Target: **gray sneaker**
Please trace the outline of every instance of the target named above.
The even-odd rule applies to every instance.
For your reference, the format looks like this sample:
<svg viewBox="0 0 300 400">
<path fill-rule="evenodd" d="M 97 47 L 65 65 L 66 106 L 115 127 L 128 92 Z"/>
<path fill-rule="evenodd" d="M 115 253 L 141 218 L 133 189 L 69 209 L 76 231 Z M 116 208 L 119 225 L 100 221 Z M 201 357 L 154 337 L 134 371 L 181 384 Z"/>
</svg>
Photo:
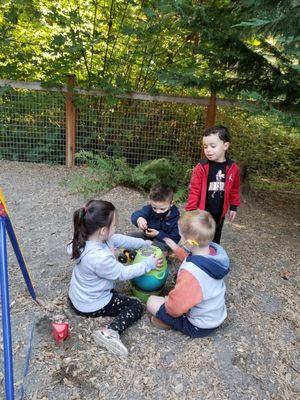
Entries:
<svg viewBox="0 0 300 400">
<path fill-rule="evenodd" d="M 111 352 L 118 355 L 128 355 L 128 351 L 124 344 L 122 342 L 119 335 L 116 331 L 106 328 L 102 328 L 104 329 L 94 331 L 92 335 L 93 338 L 96 343 L 104 347 Z"/>
</svg>

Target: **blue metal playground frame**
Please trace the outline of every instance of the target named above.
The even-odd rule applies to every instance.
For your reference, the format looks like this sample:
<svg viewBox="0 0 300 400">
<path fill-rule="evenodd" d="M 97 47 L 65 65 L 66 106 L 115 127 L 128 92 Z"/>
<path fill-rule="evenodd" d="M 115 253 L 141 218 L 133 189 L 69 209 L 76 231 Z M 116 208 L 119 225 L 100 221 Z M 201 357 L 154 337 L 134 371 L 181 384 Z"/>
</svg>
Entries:
<svg viewBox="0 0 300 400">
<path fill-rule="evenodd" d="M 1 297 L 2 317 L 3 339 L 4 363 L 5 391 L 6 400 L 14 400 L 14 390 L 13 367 L 12 341 L 10 317 L 10 308 L 8 282 L 8 270 L 7 247 L 6 232 L 8 234 L 21 270 L 26 284 L 30 294 L 34 301 L 37 298 L 20 248 L 11 222 L 7 210 L 2 194 L 0 189 L 0 283 Z"/>
</svg>

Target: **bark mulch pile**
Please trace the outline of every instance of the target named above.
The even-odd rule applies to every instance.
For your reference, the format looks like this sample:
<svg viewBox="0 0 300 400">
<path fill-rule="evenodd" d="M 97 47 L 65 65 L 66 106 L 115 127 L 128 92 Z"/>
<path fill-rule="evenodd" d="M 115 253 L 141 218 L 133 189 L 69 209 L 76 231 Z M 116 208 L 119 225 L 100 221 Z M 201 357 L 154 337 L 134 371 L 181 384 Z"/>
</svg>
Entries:
<svg viewBox="0 0 300 400">
<path fill-rule="evenodd" d="M 145 314 L 139 322 L 127 330 L 122 339 L 129 349 L 129 356 L 125 358 L 114 356 L 94 344 L 90 333 L 108 320 L 100 319 L 89 320 L 77 316 L 69 309 L 66 296 L 73 266 L 66 254 L 66 244 L 72 236 L 72 213 L 86 201 L 80 195 L 71 193 L 63 182 L 69 179 L 75 172 L 64 167 L 0 161 L 0 185 L 5 193 L 11 217 L 34 282 L 40 305 L 35 304 L 30 297 L 10 245 L 8 246 L 11 314 L 13 339 L 15 387 L 17 399 L 21 385 L 25 391 L 24 399 L 110 399 L 128 400 L 161 399 L 233 399 L 253 400 L 262 399 L 297 399 L 300 395 L 300 385 L 296 378 L 300 369 L 296 346 L 296 331 L 299 324 L 299 316 L 297 292 L 299 280 L 297 265 L 299 261 L 299 195 L 292 193 L 256 192 L 242 205 L 236 223 L 225 224 L 222 242 L 231 259 L 231 272 L 227 280 L 228 319 L 215 335 L 209 338 L 192 340 L 175 331 L 159 331 L 149 323 L 149 317 Z M 101 197 L 113 202 L 119 211 L 119 233 L 131 232 L 130 213 L 146 201 L 145 197 L 131 189 L 116 187 Z M 58 344 L 51 337 L 50 322 L 59 320 L 68 321 L 71 329 L 70 336 L 65 342 Z M 24 370 L 30 344 L 31 355 L 28 375 L 24 377 Z M 129 294 L 129 283 L 124 283 L 117 288 Z M 3 368 L 0 372 L 1 391 L 3 396 L 4 376 Z M 29 335 L 34 331 L 32 342 Z"/>
</svg>

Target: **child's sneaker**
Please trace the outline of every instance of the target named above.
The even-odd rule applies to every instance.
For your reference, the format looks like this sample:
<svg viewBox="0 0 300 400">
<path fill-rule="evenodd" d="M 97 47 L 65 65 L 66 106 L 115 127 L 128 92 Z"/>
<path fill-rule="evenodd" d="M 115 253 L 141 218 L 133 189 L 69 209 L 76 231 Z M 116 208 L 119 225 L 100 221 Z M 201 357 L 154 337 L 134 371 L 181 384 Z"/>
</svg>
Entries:
<svg viewBox="0 0 300 400">
<path fill-rule="evenodd" d="M 94 331 L 92 335 L 93 338 L 96 343 L 100 345 L 105 347 L 108 350 L 115 354 L 120 355 L 128 355 L 128 351 L 124 344 L 122 342 L 120 338 L 119 333 L 111 329 L 106 328 L 102 328 L 104 329 Z"/>
</svg>

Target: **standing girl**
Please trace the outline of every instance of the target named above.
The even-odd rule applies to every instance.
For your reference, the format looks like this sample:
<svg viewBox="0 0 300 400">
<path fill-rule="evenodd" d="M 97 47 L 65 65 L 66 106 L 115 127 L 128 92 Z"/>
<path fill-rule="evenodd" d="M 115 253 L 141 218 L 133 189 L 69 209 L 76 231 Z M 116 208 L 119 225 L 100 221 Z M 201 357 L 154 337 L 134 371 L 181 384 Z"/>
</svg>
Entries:
<svg viewBox="0 0 300 400">
<path fill-rule="evenodd" d="M 223 126 L 216 126 L 204 130 L 203 142 L 204 152 L 206 159 L 199 162 L 194 169 L 191 177 L 188 200 L 185 208 L 187 212 L 198 209 L 209 211 L 213 217 L 216 223 L 216 229 L 213 241 L 218 244 L 220 243 L 222 229 L 227 211 L 229 210 L 229 221 L 233 221 L 236 218 L 237 208 L 240 204 L 239 197 L 239 169 L 236 163 L 225 156 L 230 144 L 229 130 Z"/>
<path fill-rule="evenodd" d="M 117 261 L 114 255 L 114 247 L 136 248 L 152 245 L 151 241 L 129 237 L 119 234 L 115 234 L 116 226 L 116 209 L 112 203 L 101 200 L 91 200 L 85 206 L 75 211 L 73 218 L 74 228 L 73 240 L 68 246 L 68 252 L 75 263 L 69 289 L 69 302 L 74 311 L 81 316 L 94 318 L 109 316 L 114 318 L 108 326 L 93 333 L 94 340 L 116 354 L 127 355 L 128 351 L 122 342 L 119 335 L 141 317 L 143 309 L 142 304 L 136 299 L 120 294 L 114 289 L 116 280 L 130 280 L 162 265 L 162 260 L 150 257 L 135 265 L 125 266 Z"/>
</svg>

